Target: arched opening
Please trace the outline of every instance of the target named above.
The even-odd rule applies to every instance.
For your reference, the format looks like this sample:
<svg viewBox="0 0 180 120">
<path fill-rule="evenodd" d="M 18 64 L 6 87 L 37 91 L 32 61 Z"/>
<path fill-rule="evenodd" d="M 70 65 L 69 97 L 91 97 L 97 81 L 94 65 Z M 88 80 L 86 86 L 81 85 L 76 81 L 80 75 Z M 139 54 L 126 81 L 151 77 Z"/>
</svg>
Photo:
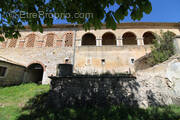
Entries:
<svg viewBox="0 0 180 120">
<path fill-rule="evenodd" d="M 96 38 L 92 33 L 88 33 L 84 35 L 83 34 L 82 41 L 82 46 L 87 45 L 96 45 Z"/>
<path fill-rule="evenodd" d="M 44 70 L 42 65 L 38 63 L 34 63 L 30 65 L 27 67 L 27 81 L 30 82 L 34 82 L 40 84 L 42 83 L 43 74 Z"/>
<path fill-rule="evenodd" d="M 105 33 L 102 37 L 102 45 L 116 45 L 116 37 L 113 33 L 109 32 Z"/>
<path fill-rule="evenodd" d="M 137 45 L 136 35 L 134 33 L 130 32 L 126 32 L 126 34 L 125 32 L 122 38 L 123 38 L 123 45 Z"/>
<path fill-rule="evenodd" d="M 155 38 L 154 34 L 151 32 L 145 32 L 143 35 L 144 46 L 145 45 L 153 44 L 153 42 Z"/>
</svg>

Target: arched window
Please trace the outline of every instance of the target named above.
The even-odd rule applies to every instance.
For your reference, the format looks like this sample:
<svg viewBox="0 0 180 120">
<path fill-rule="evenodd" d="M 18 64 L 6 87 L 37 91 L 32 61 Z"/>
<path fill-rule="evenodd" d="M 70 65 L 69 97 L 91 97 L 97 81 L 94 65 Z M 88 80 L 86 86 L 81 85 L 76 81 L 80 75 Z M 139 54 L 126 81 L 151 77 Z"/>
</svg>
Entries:
<svg viewBox="0 0 180 120">
<path fill-rule="evenodd" d="M 109 32 L 108 32 L 104 34 L 103 33 L 102 40 L 102 45 L 116 45 L 116 37 L 113 33 Z"/>
<path fill-rule="evenodd" d="M 123 45 L 137 45 L 136 35 L 134 33 L 130 32 L 126 32 L 125 34 L 124 32 L 122 39 L 123 37 Z"/>
<path fill-rule="evenodd" d="M 155 38 L 154 34 L 151 32 L 145 32 L 143 35 L 143 37 L 144 45 L 153 44 L 153 41 Z"/>
<path fill-rule="evenodd" d="M 15 48 L 16 47 L 17 39 L 11 39 L 9 45 L 10 48 Z"/>
<path fill-rule="evenodd" d="M 49 34 L 47 34 L 46 42 L 45 47 L 53 47 L 54 37 L 55 35 L 51 33 Z"/>
<path fill-rule="evenodd" d="M 44 69 L 42 65 L 38 63 L 34 63 L 30 65 L 27 67 L 27 79 L 26 77 L 27 82 L 30 82 L 41 83 L 42 81 Z"/>
<path fill-rule="evenodd" d="M 72 47 L 73 41 L 73 34 L 71 33 L 67 33 L 65 37 L 65 47 Z"/>
<path fill-rule="evenodd" d="M 83 35 L 82 40 L 82 46 L 85 45 L 96 45 L 96 37 L 91 33 L 85 33 L 87 34 Z"/>
<path fill-rule="evenodd" d="M 35 34 L 31 34 L 27 36 L 27 40 L 26 47 L 34 47 L 35 39 L 36 35 L 35 37 Z"/>
</svg>

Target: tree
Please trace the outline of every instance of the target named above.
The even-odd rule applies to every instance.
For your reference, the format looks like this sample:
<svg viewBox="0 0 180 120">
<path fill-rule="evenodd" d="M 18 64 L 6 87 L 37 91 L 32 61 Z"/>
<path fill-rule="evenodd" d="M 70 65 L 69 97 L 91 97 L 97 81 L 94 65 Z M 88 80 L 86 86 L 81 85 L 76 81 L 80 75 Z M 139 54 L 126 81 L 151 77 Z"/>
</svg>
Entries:
<svg viewBox="0 0 180 120">
<path fill-rule="evenodd" d="M 89 27 L 94 27 L 94 29 L 100 29 L 102 25 L 102 19 L 105 18 L 106 28 L 116 29 L 116 23 L 118 23 L 122 20 L 129 14 L 133 20 L 140 20 L 143 16 L 144 13 L 148 14 L 151 12 L 152 8 L 151 4 L 149 0 L 0 0 L 0 34 L 2 34 L 0 41 L 4 40 L 4 38 L 18 38 L 20 35 L 19 31 L 24 28 L 23 23 L 27 23 L 33 31 L 38 31 L 43 32 L 42 24 L 49 26 L 53 25 L 53 15 L 60 13 L 65 13 L 55 17 L 58 19 L 65 19 L 69 22 L 77 24 L 83 24 L 84 29 L 87 30 L 91 28 Z M 73 16 L 77 13 L 91 13 L 94 17 L 77 17 Z M 110 10 L 106 11 L 105 8 L 109 8 L 110 6 L 115 4 L 119 7 L 114 11 Z"/>
<path fill-rule="evenodd" d="M 175 34 L 169 31 L 165 32 L 162 32 L 162 30 L 160 35 L 155 34 L 156 38 L 154 41 L 153 48 L 152 46 L 152 51 L 148 60 L 148 61 L 151 65 L 155 65 L 159 63 L 161 63 L 167 60 L 168 60 L 168 58 L 175 54 L 174 46 L 174 42 L 173 42 L 175 35 Z"/>
</svg>

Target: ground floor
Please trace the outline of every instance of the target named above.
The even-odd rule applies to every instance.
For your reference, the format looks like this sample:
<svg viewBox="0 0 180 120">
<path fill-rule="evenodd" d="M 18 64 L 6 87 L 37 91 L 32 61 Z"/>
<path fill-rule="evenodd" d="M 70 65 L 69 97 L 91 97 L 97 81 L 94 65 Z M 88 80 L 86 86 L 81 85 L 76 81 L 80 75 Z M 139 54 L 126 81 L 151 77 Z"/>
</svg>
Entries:
<svg viewBox="0 0 180 120">
<path fill-rule="evenodd" d="M 94 46 L 83 46 L 72 48 L 73 47 L 67 48 L 45 48 L 47 49 L 41 48 L 30 48 L 20 49 L 16 48 L 0 49 L 1 55 L 3 57 L 23 65 L 27 68 L 26 69 L 24 73 L 24 78 L 23 82 L 27 82 L 31 81 L 32 82 L 45 84 L 49 84 L 50 82 L 49 76 L 56 76 L 57 69 L 57 65 L 60 64 L 73 64 L 73 72 L 75 73 L 86 74 L 99 74 L 107 72 L 112 73 L 130 73 L 134 72 L 134 62 L 141 57 L 145 55 L 151 51 L 151 49 L 149 45 L 145 46 L 136 46 L 131 45 L 127 46 L 118 46 L 109 45 L 105 46 L 100 46 L 102 47 Z"/>
</svg>

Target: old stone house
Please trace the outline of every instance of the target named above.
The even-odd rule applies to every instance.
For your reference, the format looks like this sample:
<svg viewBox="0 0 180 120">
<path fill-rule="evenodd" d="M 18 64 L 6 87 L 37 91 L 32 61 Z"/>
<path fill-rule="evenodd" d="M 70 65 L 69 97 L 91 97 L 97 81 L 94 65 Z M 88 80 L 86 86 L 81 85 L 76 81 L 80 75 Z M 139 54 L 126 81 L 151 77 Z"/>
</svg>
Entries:
<svg viewBox="0 0 180 120">
<path fill-rule="evenodd" d="M 13 85 L 17 84 L 21 84 L 23 81 L 25 76 L 23 75 L 25 75 L 26 67 L 18 63 L 12 61 L 8 59 L 4 58 L 0 56 L 0 86 Z"/>
<path fill-rule="evenodd" d="M 49 84 L 50 80 L 47 76 L 56 75 L 56 70 L 57 64 L 64 63 L 70 63 L 74 65 L 74 73 L 88 73 L 92 74 L 105 72 L 118 73 L 134 71 L 134 62 L 151 51 L 151 46 L 152 42 L 155 37 L 153 33 L 159 34 L 162 31 L 171 31 L 176 35 L 180 35 L 180 23 L 122 23 L 117 25 L 117 30 L 106 29 L 103 25 L 102 29 L 98 30 L 90 29 L 92 30 L 85 31 L 81 25 L 55 25 L 50 28 L 44 27 L 44 33 L 36 32 L 32 32 L 29 27 L 22 31 L 21 32 L 21 37 L 18 39 L 6 39 L 4 42 L 0 43 L 0 56 L 14 61 L 26 66 L 28 72 L 26 74 L 30 76 L 24 81 L 36 81 L 34 82 L 42 81 L 43 84 Z M 177 45 L 180 45 L 180 42 L 177 42 Z"/>
</svg>

